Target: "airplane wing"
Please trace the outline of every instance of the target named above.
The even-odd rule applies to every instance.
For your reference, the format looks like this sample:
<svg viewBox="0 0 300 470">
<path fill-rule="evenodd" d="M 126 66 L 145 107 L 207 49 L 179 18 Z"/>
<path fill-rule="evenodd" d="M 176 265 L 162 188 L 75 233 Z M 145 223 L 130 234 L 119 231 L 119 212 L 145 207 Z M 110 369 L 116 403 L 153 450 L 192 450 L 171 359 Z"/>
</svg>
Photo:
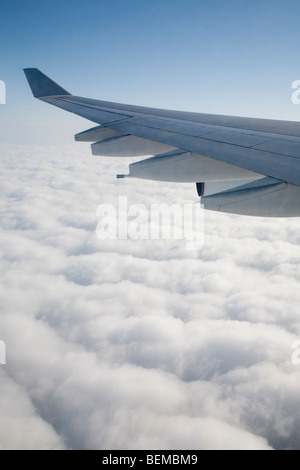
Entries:
<svg viewBox="0 0 300 470">
<path fill-rule="evenodd" d="M 76 141 L 91 142 L 93 155 L 118 157 L 127 156 L 152 156 L 129 166 L 129 174 L 117 176 L 167 181 L 196 183 L 197 191 L 205 208 L 218 211 L 248 215 L 281 217 L 292 216 L 300 216 L 300 124 L 295 122 L 215 115 L 166 110 L 108 102 L 74 96 L 50 79 L 37 69 L 31 68 L 24 70 L 34 97 L 94 122 L 98 125 L 75 136 Z"/>
</svg>

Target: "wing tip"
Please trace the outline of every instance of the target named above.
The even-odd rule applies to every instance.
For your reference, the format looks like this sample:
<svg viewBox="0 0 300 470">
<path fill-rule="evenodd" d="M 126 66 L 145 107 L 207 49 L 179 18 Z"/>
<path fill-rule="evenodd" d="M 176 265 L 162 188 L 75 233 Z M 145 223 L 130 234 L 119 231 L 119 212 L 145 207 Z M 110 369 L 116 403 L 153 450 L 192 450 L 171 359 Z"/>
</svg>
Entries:
<svg viewBox="0 0 300 470">
<path fill-rule="evenodd" d="M 37 68 L 24 68 L 23 70 L 28 82 L 34 97 L 39 98 L 50 96 L 63 95 L 70 95 L 70 93 L 48 77 L 44 74 Z"/>
</svg>

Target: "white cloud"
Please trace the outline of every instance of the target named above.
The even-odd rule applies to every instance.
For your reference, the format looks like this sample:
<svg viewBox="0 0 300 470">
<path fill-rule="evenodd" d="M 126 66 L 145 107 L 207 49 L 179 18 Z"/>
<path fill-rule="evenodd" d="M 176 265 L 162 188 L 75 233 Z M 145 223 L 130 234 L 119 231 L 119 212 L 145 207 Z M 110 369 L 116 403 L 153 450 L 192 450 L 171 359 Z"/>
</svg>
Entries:
<svg viewBox="0 0 300 470">
<path fill-rule="evenodd" d="M 1 396 L 0 415 L 4 423 L 0 437 L 0 447 L 8 448 L 132 449 L 136 448 L 195 449 L 230 448 L 298 448 L 300 441 L 300 369 L 291 363 L 292 343 L 300 337 L 299 297 L 300 257 L 298 221 L 248 218 L 210 213 L 205 214 L 205 244 L 201 252 L 185 251 L 185 241 L 102 241 L 96 238 L 96 207 L 103 202 L 117 204 L 119 195 L 127 195 L 132 203 L 183 203 L 197 198 L 194 185 L 176 185 L 134 180 L 115 181 L 114 174 L 125 172 L 129 159 L 91 158 L 87 145 L 75 145 L 69 148 L 2 147 L 0 201 L 1 218 L 0 275 L 0 339 L 6 342 L 7 366 L 1 366 Z"/>
<path fill-rule="evenodd" d="M 33 449 L 42 450 L 47 449 L 56 450 L 60 450 L 65 448 L 63 440 L 54 430 L 38 413 L 30 399 L 27 391 L 23 389 L 5 373 L 4 367 L 0 368 L 0 391 L 1 395 L 0 406 L 1 425 L 0 428 L 0 450 L 15 449 Z"/>
</svg>

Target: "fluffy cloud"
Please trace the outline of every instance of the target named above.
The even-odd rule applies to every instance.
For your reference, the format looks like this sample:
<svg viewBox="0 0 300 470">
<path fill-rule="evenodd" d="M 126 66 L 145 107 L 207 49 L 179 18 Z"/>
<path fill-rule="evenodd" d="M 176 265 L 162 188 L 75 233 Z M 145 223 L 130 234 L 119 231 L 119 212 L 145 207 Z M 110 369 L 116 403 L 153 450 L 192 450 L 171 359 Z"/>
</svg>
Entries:
<svg viewBox="0 0 300 470">
<path fill-rule="evenodd" d="M 129 159 L 91 158 L 88 146 L 78 144 L 68 148 L 1 147 L 1 232 L 0 339 L 6 342 L 7 366 L 0 366 L 1 420 L 0 448 L 143 449 L 239 449 L 300 448 L 300 368 L 292 364 L 292 343 L 300 337 L 299 288 L 300 237 L 297 220 L 260 219 L 209 213 L 205 213 L 205 242 L 201 251 L 187 251 L 185 240 L 99 240 L 96 235 L 98 204 L 107 203 L 117 207 L 119 196 L 127 195 L 130 203 L 183 203 L 197 199 L 194 185 L 165 184 L 135 180 L 116 181 L 113 174 L 125 172 Z"/>
</svg>

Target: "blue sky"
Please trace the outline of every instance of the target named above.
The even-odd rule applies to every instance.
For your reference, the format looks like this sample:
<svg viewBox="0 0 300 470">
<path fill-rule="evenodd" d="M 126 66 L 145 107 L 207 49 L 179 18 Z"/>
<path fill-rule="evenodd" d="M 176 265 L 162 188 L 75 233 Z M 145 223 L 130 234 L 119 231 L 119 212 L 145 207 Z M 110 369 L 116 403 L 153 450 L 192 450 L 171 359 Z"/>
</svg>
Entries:
<svg viewBox="0 0 300 470">
<path fill-rule="evenodd" d="M 299 1 L 240 1 L 236 0 L 222 1 L 171 0 L 144 2 L 133 0 L 91 0 L 83 1 L 5 0 L 1 4 L 0 55 L 1 59 L 0 78 L 7 84 L 7 106 L 0 106 L 1 142 L 30 143 L 71 142 L 73 133 L 89 127 L 89 123 L 33 100 L 22 72 L 22 67 L 38 67 L 74 94 L 107 100 L 159 107 L 205 112 L 297 120 L 300 115 L 300 107 L 291 104 L 291 83 L 300 78 L 299 41 Z"/>
</svg>

